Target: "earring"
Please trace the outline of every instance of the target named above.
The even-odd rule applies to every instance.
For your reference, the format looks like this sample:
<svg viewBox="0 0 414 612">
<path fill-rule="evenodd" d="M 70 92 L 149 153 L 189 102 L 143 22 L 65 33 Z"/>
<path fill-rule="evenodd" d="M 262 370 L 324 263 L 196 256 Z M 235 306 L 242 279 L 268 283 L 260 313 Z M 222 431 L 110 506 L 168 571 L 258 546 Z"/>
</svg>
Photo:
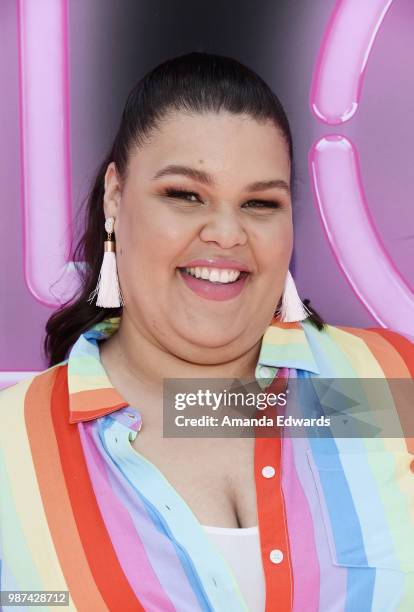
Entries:
<svg viewBox="0 0 414 612">
<path fill-rule="evenodd" d="M 97 285 L 95 289 L 91 294 L 87 301 L 91 303 L 97 294 L 96 305 L 105 308 L 115 308 L 125 304 L 119 284 L 115 251 L 115 242 L 112 236 L 114 225 L 114 217 L 108 217 L 105 222 L 105 229 L 108 235 L 107 239 L 104 243 L 104 254 Z"/>
<path fill-rule="evenodd" d="M 280 320 L 284 322 L 295 322 L 304 320 L 309 316 L 310 312 L 302 302 L 298 294 L 294 280 L 289 270 L 288 270 L 285 283 L 280 311 Z"/>
</svg>

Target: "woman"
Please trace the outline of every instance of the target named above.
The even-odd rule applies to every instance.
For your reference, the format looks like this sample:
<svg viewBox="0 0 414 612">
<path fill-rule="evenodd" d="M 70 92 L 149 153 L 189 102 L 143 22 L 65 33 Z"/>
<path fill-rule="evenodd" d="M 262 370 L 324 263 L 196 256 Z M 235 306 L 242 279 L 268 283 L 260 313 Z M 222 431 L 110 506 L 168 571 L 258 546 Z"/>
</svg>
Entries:
<svg viewBox="0 0 414 612">
<path fill-rule="evenodd" d="M 410 470 L 413 449 L 409 439 L 380 440 L 266 436 L 234 437 L 163 437 L 163 380 L 168 379 L 253 379 L 274 390 L 285 379 L 413 377 L 414 347 L 403 336 L 384 329 L 366 330 L 325 325 L 315 311 L 301 303 L 288 270 L 292 251 L 292 140 L 287 118 L 277 97 L 255 73 L 231 58 L 194 52 L 165 62 L 146 75 L 130 93 L 113 146 L 100 168 L 88 200 L 86 231 L 77 248 L 84 262 L 82 292 L 48 319 L 45 346 L 51 367 L 38 375 L 1 392 L 2 467 L 2 582 L 4 590 L 62 590 L 70 592 L 70 610 L 220 611 L 389 611 L 414 609 L 414 475 Z"/>
</svg>

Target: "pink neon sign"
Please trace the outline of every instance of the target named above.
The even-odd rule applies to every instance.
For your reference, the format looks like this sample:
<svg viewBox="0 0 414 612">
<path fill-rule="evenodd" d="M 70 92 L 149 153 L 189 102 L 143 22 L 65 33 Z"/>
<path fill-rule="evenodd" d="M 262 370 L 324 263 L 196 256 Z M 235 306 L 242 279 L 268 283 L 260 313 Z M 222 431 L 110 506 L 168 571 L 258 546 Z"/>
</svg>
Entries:
<svg viewBox="0 0 414 612">
<path fill-rule="evenodd" d="M 64 297 L 73 293 L 77 283 L 72 264 L 68 261 L 71 233 L 71 184 L 69 134 L 69 98 L 67 0 L 18 0 L 20 102 L 20 120 L 22 169 L 24 274 L 27 287 L 37 301 L 53 308 L 59 305 Z M 51 286 L 61 278 L 59 285 Z"/>
<path fill-rule="evenodd" d="M 358 107 L 366 64 L 378 31 L 393 0 L 339 0 L 336 4 L 324 35 L 317 60 L 311 87 L 310 99 L 311 109 L 315 116 L 326 124 L 340 124 L 352 118 L 356 112 Z"/>
<path fill-rule="evenodd" d="M 379 324 L 414 336 L 414 295 L 390 259 L 376 230 L 366 202 L 355 145 L 341 135 L 331 135 L 320 139 L 311 148 L 309 156 L 310 175 L 317 205 L 326 234 L 337 261 L 358 297 Z M 311 110 L 318 119 L 327 124 L 341 124 L 353 117 L 358 108 L 365 68 L 377 33 L 393 0 L 371 0 L 367 3 L 356 0 L 339 0 L 336 5 L 326 31 L 314 72 L 310 95 Z"/>
</svg>

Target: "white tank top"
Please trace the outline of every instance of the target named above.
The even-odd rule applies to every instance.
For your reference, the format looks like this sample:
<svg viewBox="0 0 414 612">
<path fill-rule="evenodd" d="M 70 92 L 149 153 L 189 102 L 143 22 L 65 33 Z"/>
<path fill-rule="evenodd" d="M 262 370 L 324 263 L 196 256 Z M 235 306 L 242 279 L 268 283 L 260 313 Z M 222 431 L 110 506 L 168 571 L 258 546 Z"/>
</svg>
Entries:
<svg viewBox="0 0 414 612">
<path fill-rule="evenodd" d="M 229 528 L 201 525 L 220 551 L 230 567 L 237 581 L 250 612 L 265 612 L 265 582 L 261 554 L 258 526 L 246 528 Z"/>
</svg>

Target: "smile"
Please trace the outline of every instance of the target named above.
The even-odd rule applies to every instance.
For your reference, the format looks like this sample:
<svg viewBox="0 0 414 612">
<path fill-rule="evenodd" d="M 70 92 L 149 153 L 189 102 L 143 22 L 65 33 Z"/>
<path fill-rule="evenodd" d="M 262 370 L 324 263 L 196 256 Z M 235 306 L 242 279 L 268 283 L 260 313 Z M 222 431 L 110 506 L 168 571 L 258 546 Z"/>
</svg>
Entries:
<svg viewBox="0 0 414 612">
<path fill-rule="evenodd" d="M 241 276 L 241 271 L 232 269 L 223 269 L 204 267 L 193 267 L 189 268 L 182 268 L 186 273 L 196 278 L 206 280 L 213 283 L 217 283 L 226 284 L 235 282 Z"/>
<path fill-rule="evenodd" d="M 243 289 L 249 274 L 248 272 L 239 270 L 222 268 L 206 267 L 196 266 L 198 267 L 191 267 L 177 268 L 184 283 L 191 291 L 206 299 L 219 301 L 223 301 L 233 299 L 239 295 Z"/>
</svg>

